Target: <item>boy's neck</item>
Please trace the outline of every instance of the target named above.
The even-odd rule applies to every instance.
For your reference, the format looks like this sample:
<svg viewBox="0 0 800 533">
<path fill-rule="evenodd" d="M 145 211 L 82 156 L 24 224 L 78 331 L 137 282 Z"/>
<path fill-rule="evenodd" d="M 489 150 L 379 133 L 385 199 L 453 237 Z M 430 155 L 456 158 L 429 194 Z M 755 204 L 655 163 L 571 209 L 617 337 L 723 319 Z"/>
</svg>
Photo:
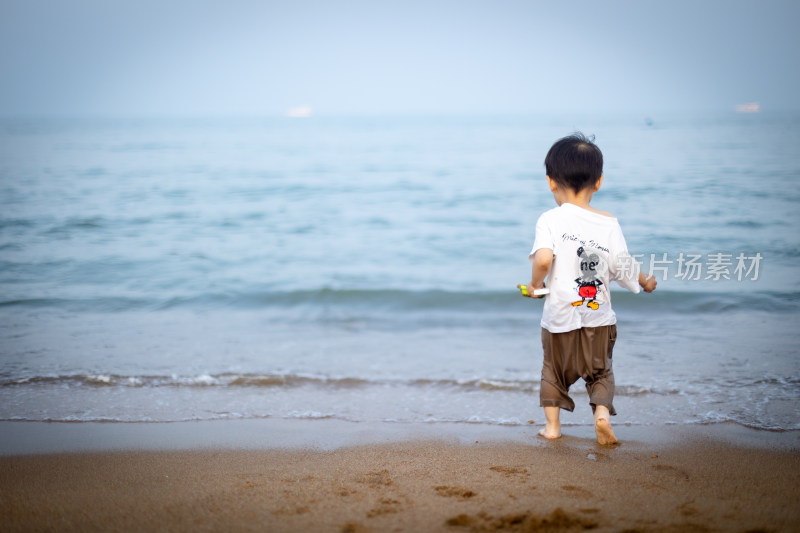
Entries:
<svg viewBox="0 0 800 533">
<path fill-rule="evenodd" d="M 612 217 L 611 214 L 595 209 L 590 205 L 593 195 L 599 188 L 602 182 L 602 175 L 593 186 L 576 191 L 567 186 L 560 185 L 548 176 L 547 179 L 557 205 L 562 206 L 565 202 L 589 211 L 606 216 Z"/>
<path fill-rule="evenodd" d="M 564 187 L 554 192 L 556 203 L 560 206 L 565 203 L 569 203 L 581 208 L 591 211 L 597 211 L 589 205 L 595 191 L 590 188 L 577 192 L 567 187 Z"/>
</svg>

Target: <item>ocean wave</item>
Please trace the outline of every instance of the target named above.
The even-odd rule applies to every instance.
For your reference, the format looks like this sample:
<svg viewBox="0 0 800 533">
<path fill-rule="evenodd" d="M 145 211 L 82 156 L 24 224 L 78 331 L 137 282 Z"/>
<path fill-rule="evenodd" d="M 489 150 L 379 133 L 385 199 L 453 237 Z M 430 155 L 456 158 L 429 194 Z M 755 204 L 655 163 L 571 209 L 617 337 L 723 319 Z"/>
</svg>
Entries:
<svg viewBox="0 0 800 533">
<path fill-rule="evenodd" d="M 84 416 L 72 415 L 56 417 L 16 416 L 0 418 L 0 422 L 32 422 L 80 424 L 84 423 L 107 424 L 169 424 L 185 422 L 208 422 L 228 420 L 261 420 L 270 419 L 315 421 L 320 420 L 335 420 L 357 424 L 366 422 L 352 417 L 312 411 L 293 411 L 282 416 L 260 415 L 237 413 L 218 413 L 214 415 L 165 418 L 126 416 Z M 707 413 L 679 421 L 656 422 L 650 421 L 623 422 L 619 427 L 652 427 L 662 425 L 708 426 L 732 424 L 755 430 L 781 433 L 789 431 L 800 431 L 800 424 L 795 423 L 782 426 L 777 424 L 745 419 L 713 413 Z M 518 417 L 504 417 L 500 418 L 472 416 L 468 417 L 429 417 L 423 420 L 387 418 L 378 421 L 382 423 L 393 424 L 462 424 L 486 426 L 523 427 L 541 423 L 535 420 L 525 420 Z M 591 422 L 578 422 L 562 421 L 562 427 L 570 428 L 591 426 Z"/>
<path fill-rule="evenodd" d="M 356 377 L 334 377 L 305 374 L 277 373 L 255 374 L 225 373 L 218 374 L 126 376 L 122 375 L 98 373 L 94 374 L 73 374 L 57 376 L 33 376 L 16 378 L 10 377 L 0 380 L 0 388 L 25 387 L 31 386 L 61 388 L 80 387 L 109 388 L 193 388 L 197 389 L 212 388 L 260 388 L 265 389 L 306 387 L 320 389 L 355 389 L 371 387 L 388 387 L 420 389 L 430 388 L 455 392 L 511 392 L 530 393 L 539 392 L 540 380 L 515 380 L 492 378 L 450 379 L 431 379 L 427 378 L 409 379 L 371 379 Z M 678 389 L 649 387 L 625 384 L 616 386 L 616 396 L 673 395 L 682 394 Z"/>
<path fill-rule="evenodd" d="M 151 297 L 145 295 L 86 298 L 52 297 L 19 297 L 0 300 L 0 307 L 53 308 L 71 311 L 120 311 L 225 308 L 247 310 L 298 310 L 303 320 L 319 318 L 335 318 L 336 311 L 350 318 L 377 316 L 384 312 L 400 319 L 401 314 L 430 313 L 501 315 L 528 315 L 529 311 L 540 302 L 520 297 L 517 290 L 470 291 L 374 289 L 342 289 L 321 288 L 289 291 L 231 291 Z M 800 311 L 800 292 L 755 291 L 751 292 L 676 291 L 664 290 L 651 295 L 636 295 L 621 291 L 613 293 L 615 308 L 633 312 L 644 309 L 684 314 L 699 314 L 738 311 L 757 311 L 783 313 Z"/>
</svg>

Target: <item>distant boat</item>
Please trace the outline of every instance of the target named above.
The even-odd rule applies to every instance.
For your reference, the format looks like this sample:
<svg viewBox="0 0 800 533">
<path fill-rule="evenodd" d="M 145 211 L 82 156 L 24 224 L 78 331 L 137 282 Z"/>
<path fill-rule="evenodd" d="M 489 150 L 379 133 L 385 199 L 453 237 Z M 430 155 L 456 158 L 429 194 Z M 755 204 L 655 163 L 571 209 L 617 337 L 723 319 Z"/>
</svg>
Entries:
<svg viewBox="0 0 800 533">
<path fill-rule="evenodd" d="M 756 102 L 749 103 L 739 104 L 735 106 L 735 111 L 738 113 L 757 113 L 761 111 L 760 104 Z"/>
<path fill-rule="evenodd" d="M 309 105 L 299 106 L 290 108 L 285 112 L 285 116 L 293 118 L 306 118 L 312 116 L 312 109 Z"/>
</svg>

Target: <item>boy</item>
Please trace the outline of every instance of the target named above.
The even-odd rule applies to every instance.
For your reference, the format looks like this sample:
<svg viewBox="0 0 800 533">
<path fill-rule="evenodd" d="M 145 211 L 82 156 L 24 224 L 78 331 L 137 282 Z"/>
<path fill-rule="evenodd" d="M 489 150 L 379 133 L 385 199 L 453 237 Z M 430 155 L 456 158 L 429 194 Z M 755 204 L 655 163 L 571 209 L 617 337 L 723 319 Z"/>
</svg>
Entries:
<svg viewBox="0 0 800 533">
<path fill-rule="evenodd" d="M 584 379 L 594 416 L 594 424 L 598 443 L 605 445 L 618 443 L 609 421 L 611 415 L 617 414 L 613 406 L 614 380 L 612 365 L 612 351 L 616 338 L 616 318 L 611 306 L 609 286 L 612 280 L 636 294 L 640 286 L 646 292 L 652 292 L 657 286 L 655 278 L 641 273 L 638 265 L 629 254 L 621 229 L 615 217 L 590 206 L 592 197 L 602 184 L 603 154 L 592 141 L 578 133 L 559 140 L 549 150 L 545 162 L 548 183 L 558 206 L 542 214 L 537 222 L 534 246 L 529 256 L 532 263 L 531 284 L 518 286 L 523 295 L 533 297 L 533 290 L 543 288 L 546 276 L 550 292 L 545 300 L 541 322 L 544 359 L 541 378 L 540 405 L 545 409 L 546 427 L 538 432 L 544 438 L 553 439 L 561 437 L 560 409 L 574 410 L 574 403 L 568 394 L 568 388 L 580 378 Z"/>
</svg>

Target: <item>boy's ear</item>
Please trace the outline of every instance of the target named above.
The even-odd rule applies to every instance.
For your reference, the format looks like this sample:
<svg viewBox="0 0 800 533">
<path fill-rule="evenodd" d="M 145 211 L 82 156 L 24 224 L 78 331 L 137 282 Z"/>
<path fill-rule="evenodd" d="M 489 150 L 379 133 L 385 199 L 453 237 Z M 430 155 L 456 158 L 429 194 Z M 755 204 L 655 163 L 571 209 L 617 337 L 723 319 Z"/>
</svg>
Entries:
<svg viewBox="0 0 800 533">
<path fill-rule="evenodd" d="M 557 189 L 557 182 L 554 180 L 548 175 L 545 177 L 547 178 L 550 190 L 554 193 Z"/>
<path fill-rule="evenodd" d="M 603 179 L 604 176 L 601 174 L 594 186 L 594 190 L 595 192 L 598 191 L 601 186 Z"/>
</svg>

